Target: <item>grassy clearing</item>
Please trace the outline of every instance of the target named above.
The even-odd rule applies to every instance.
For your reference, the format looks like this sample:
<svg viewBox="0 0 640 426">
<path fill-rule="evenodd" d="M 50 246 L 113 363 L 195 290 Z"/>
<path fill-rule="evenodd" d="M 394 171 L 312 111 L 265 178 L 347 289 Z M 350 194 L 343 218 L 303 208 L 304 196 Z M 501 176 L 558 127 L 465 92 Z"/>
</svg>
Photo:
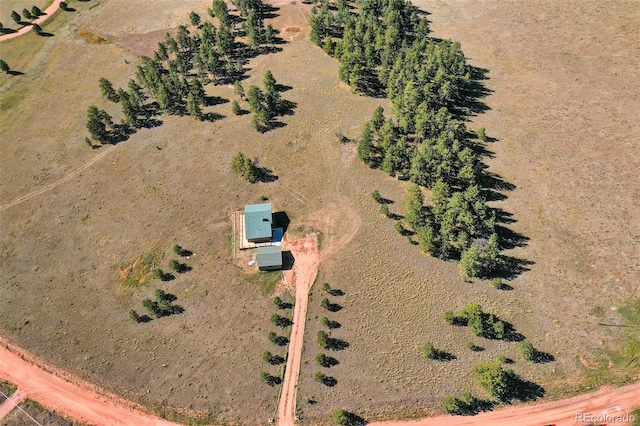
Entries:
<svg viewBox="0 0 640 426">
<path fill-rule="evenodd" d="M 270 271 L 268 272 L 260 271 L 255 273 L 248 278 L 250 282 L 258 286 L 262 295 L 265 296 L 271 295 L 273 294 L 277 284 L 281 281 L 282 277 L 282 273 L 278 271 Z"/>
<path fill-rule="evenodd" d="M 153 278 L 154 271 L 162 266 L 160 263 L 163 257 L 163 250 L 159 247 L 155 247 L 145 254 L 137 258 L 130 263 L 118 269 L 119 280 L 121 288 L 134 288 L 143 286 Z"/>
<path fill-rule="evenodd" d="M 17 390 L 17 387 L 11 383 L 0 379 L 0 405 Z"/>
</svg>

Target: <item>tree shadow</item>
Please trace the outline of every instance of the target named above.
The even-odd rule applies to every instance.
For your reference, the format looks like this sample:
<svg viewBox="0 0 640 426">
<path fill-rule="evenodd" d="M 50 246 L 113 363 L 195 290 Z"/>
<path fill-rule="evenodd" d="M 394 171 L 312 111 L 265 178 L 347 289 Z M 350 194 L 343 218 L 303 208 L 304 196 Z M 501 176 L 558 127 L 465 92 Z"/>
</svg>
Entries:
<svg viewBox="0 0 640 426">
<path fill-rule="evenodd" d="M 330 368 L 334 366 L 339 365 L 340 363 L 336 358 L 328 356 L 324 356 L 320 365 L 326 368 Z"/>
<path fill-rule="evenodd" d="M 333 387 L 339 382 L 334 377 L 323 375 L 321 379 L 320 380 L 322 384 L 328 387 Z"/>
<path fill-rule="evenodd" d="M 206 106 L 213 106 L 227 103 L 231 102 L 227 99 L 219 96 L 204 96 L 203 101 L 203 105 Z"/>
<path fill-rule="evenodd" d="M 280 83 L 276 83 L 275 86 L 276 91 L 282 93 L 290 90 L 294 87 L 290 86 L 281 84 Z"/>
<path fill-rule="evenodd" d="M 329 303 L 326 305 L 326 309 L 331 312 L 337 312 L 343 309 L 344 308 L 340 305 L 336 303 Z"/>
<path fill-rule="evenodd" d="M 55 35 L 51 33 L 47 32 L 41 32 L 36 34 L 39 36 L 44 37 L 54 37 Z"/>
<path fill-rule="evenodd" d="M 298 106 L 297 103 L 289 100 L 281 100 L 278 106 L 278 110 L 277 111 L 279 116 L 289 116 L 294 115 L 295 110 Z"/>
<path fill-rule="evenodd" d="M 494 272 L 493 276 L 498 277 L 505 279 L 513 279 L 525 272 L 530 270 L 529 266 L 534 265 L 535 262 L 528 260 L 519 258 L 512 256 L 501 255 L 500 260 L 500 265 L 496 271 Z"/>
<path fill-rule="evenodd" d="M 484 85 L 483 81 L 488 80 L 487 74 L 490 70 L 478 67 L 469 66 L 470 80 L 461 91 L 461 96 L 451 104 L 452 114 L 466 117 L 480 114 L 491 109 L 483 102 L 479 100 L 493 93 L 493 90 L 489 89 Z"/>
<path fill-rule="evenodd" d="M 265 167 L 256 167 L 257 180 L 260 182 L 267 183 L 273 182 L 278 180 L 278 176 L 274 174 L 273 175 L 273 170 Z"/>
<path fill-rule="evenodd" d="M 508 391 L 501 400 L 502 402 L 509 403 L 515 400 L 522 402 L 534 401 L 545 396 L 545 389 L 537 383 L 525 380 L 512 371 L 509 371 L 507 379 L 508 387 Z"/>
<path fill-rule="evenodd" d="M 501 248 L 506 250 L 511 249 L 518 247 L 523 247 L 527 246 L 527 242 L 530 238 L 525 236 L 506 227 L 499 225 L 495 225 L 495 232 L 497 233 L 499 240 L 499 244 Z"/>
<path fill-rule="evenodd" d="M 147 323 L 153 320 L 152 319 L 152 318 L 145 314 L 146 315 L 139 316 L 137 320 L 138 323 Z"/>
<path fill-rule="evenodd" d="M 17 30 L 10 28 L 4 27 L 0 29 L 0 33 L 5 34 L 9 34 L 16 33 L 17 31 Z"/>
<path fill-rule="evenodd" d="M 274 343 L 278 346 L 285 346 L 289 343 L 289 339 L 287 337 L 283 336 L 277 336 Z"/>
<path fill-rule="evenodd" d="M 345 292 L 340 289 L 331 289 L 327 291 L 327 293 L 333 296 L 344 296 L 345 294 Z"/>
<path fill-rule="evenodd" d="M 338 322 L 333 320 L 329 320 L 324 323 L 324 324 L 327 328 L 332 329 L 336 329 L 341 328 L 341 324 Z"/>
<path fill-rule="evenodd" d="M 221 114 L 213 112 L 208 112 L 203 114 L 203 121 L 214 122 L 222 119 L 226 117 L 225 116 Z"/>
<path fill-rule="evenodd" d="M 350 345 L 349 343 L 343 340 L 335 338 L 329 337 L 327 340 L 326 349 L 334 351 L 339 351 L 347 349 Z"/>
<path fill-rule="evenodd" d="M 533 355 L 532 360 L 534 363 L 539 364 L 547 363 L 555 361 L 555 359 L 554 355 L 535 349 L 534 351 L 535 351 Z"/>
<path fill-rule="evenodd" d="M 6 73 L 13 76 L 25 75 L 24 74 L 24 72 L 14 70 L 10 70 Z"/>
<path fill-rule="evenodd" d="M 434 350 L 433 358 L 432 359 L 439 361 L 445 362 L 449 362 L 457 359 L 457 357 L 453 354 L 445 351 L 439 350 L 435 349 L 437 350 Z"/>
<path fill-rule="evenodd" d="M 281 356 L 277 355 L 271 354 L 268 359 L 267 362 L 271 365 L 280 365 L 284 363 L 285 362 L 285 358 Z"/>
</svg>

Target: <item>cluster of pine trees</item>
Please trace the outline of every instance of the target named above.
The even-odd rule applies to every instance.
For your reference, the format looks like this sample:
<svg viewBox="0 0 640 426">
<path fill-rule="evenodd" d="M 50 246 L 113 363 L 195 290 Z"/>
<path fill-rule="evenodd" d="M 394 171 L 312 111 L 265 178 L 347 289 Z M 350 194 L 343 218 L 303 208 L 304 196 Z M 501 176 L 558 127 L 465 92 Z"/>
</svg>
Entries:
<svg viewBox="0 0 640 426">
<path fill-rule="evenodd" d="M 113 125 L 112 117 L 105 111 L 93 106 L 89 106 L 87 126 L 93 138 L 101 142 L 117 140 L 120 129 L 127 126 L 135 128 L 145 125 L 154 111 L 152 106 L 144 103 L 150 97 L 161 111 L 170 114 L 188 114 L 199 120 L 207 118 L 202 109 L 206 101 L 203 84 L 224 84 L 238 80 L 243 74 L 243 62 L 260 47 L 274 42 L 274 31 L 272 25 L 264 26 L 263 16 L 268 10 L 261 0 L 237 0 L 234 4 L 240 11 L 241 17 L 230 15 L 224 0 L 214 0 L 208 11 L 210 16 L 217 18 L 217 26 L 211 21 L 203 21 L 195 11 L 188 15 L 193 26 L 191 30 L 185 25 L 180 25 L 175 35 L 167 33 L 152 57 L 144 57 L 136 71 L 136 79 L 129 81 L 128 90 L 114 88 L 109 80 L 101 79 L 100 85 L 104 98 L 121 104 L 124 126 Z M 241 33 L 237 25 L 241 21 L 249 46 L 236 39 Z"/>
<path fill-rule="evenodd" d="M 459 259 L 464 277 L 492 275 L 500 268 L 500 248 L 495 226 L 495 214 L 486 204 L 482 189 L 483 165 L 478 154 L 479 146 L 463 122 L 453 112 L 463 102 L 470 79 L 470 69 L 458 42 L 429 38 L 428 19 L 409 2 L 402 0 L 363 0 L 356 14 L 345 0 L 338 1 L 337 8 L 331 9 L 327 0 L 323 0 L 322 6 L 312 10 L 310 38 L 340 62 L 339 76 L 356 91 L 371 94 L 386 94 L 392 103 L 392 118 L 386 118 L 380 106 L 365 127 L 358 148 L 359 158 L 372 168 L 380 168 L 390 175 L 409 179 L 415 184 L 408 190 L 406 222 L 416 231 L 420 248 L 432 255 L 447 259 Z M 431 189 L 432 199 L 426 205 L 421 187 Z"/>
</svg>

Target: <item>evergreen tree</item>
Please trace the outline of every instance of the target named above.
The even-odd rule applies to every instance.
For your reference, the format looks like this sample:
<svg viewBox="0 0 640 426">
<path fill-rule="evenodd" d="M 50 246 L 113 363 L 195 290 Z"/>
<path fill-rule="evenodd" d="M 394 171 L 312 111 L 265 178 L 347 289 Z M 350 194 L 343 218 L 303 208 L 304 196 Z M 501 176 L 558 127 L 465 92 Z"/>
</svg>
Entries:
<svg viewBox="0 0 640 426">
<path fill-rule="evenodd" d="M 213 13 L 213 16 L 217 17 L 220 22 L 222 26 L 228 26 L 230 23 L 230 18 L 227 6 L 225 0 L 213 0 L 212 8 L 210 9 Z"/>
<path fill-rule="evenodd" d="M 197 27 L 200 25 L 201 19 L 200 15 L 193 11 L 191 12 L 190 13 L 189 18 L 192 25 Z"/>
<path fill-rule="evenodd" d="M 36 23 L 33 23 L 32 26 L 33 29 L 36 34 L 40 35 L 44 32 L 43 31 L 41 27 L 41 26 Z"/>
<path fill-rule="evenodd" d="M 118 102 L 119 98 L 117 93 L 112 84 L 108 79 L 104 78 L 100 78 L 99 83 L 100 89 L 102 93 L 102 96 L 112 102 Z"/>
<path fill-rule="evenodd" d="M 187 110 L 188 114 L 200 121 L 202 121 L 204 117 L 200 105 L 200 100 L 193 93 L 189 93 L 187 97 Z"/>
<path fill-rule="evenodd" d="M 30 20 L 34 19 L 34 17 L 29 10 L 25 8 L 24 10 L 23 8 L 22 15 L 23 15 L 25 19 Z"/>
<path fill-rule="evenodd" d="M 92 105 L 88 108 L 87 115 L 87 128 L 94 139 L 105 143 L 109 138 L 110 132 L 113 126 L 112 117 L 107 112 Z"/>
<path fill-rule="evenodd" d="M 239 115 L 241 111 L 241 109 L 237 101 L 235 99 L 232 103 L 231 110 L 234 115 Z"/>
<path fill-rule="evenodd" d="M 369 123 L 368 122 L 365 126 L 364 130 L 357 148 L 358 157 L 366 164 L 371 167 L 375 167 L 375 148 L 373 142 L 373 132 Z"/>
<path fill-rule="evenodd" d="M 20 15 L 15 11 L 12 11 L 11 16 L 13 20 L 14 20 L 16 24 L 21 24 L 22 20 Z"/>
<path fill-rule="evenodd" d="M 42 15 L 43 14 L 41 10 L 36 6 L 34 5 L 31 10 L 33 16 L 38 17 Z"/>
<path fill-rule="evenodd" d="M 234 86 L 234 93 L 238 96 L 239 96 L 241 100 L 244 100 L 245 98 L 245 94 L 244 89 L 240 82 L 239 81 L 235 81 Z"/>
<path fill-rule="evenodd" d="M 8 74 L 9 74 L 10 70 L 10 68 L 9 66 L 4 60 L 0 59 L 0 71 L 4 72 Z"/>
</svg>

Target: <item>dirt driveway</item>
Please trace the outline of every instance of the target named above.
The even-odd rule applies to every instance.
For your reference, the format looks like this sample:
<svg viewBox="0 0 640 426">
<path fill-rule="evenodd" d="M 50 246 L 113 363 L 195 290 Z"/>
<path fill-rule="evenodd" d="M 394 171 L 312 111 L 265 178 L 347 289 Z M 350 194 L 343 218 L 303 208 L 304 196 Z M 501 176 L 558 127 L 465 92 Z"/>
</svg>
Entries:
<svg viewBox="0 0 640 426">
<path fill-rule="evenodd" d="M 295 292 L 295 302 L 293 324 L 291 334 L 286 369 L 278 411 L 278 425 L 283 426 L 293 426 L 295 421 L 295 409 L 299 371 L 303 346 L 304 331 L 308 301 L 308 293 L 316 278 L 320 260 L 316 237 L 312 236 L 290 242 L 286 241 L 283 248 L 292 252 L 295 262 L 292 269 L 284 272 L 285 279 Z"/>
<path fill-rule="evenodd" d="M 87 383 L 45 365 L 30 354 L 0 339 L 0 377 L 18 386 L 18 395 L 13 400 L 31 398 L 47 408 L 62 413 L 66 416 L 92 424 L 99 425 L 106 425 L 169 426 L 175 424 L 144 414 L 141 408 L 116 396 L 102 392 L 98 392 L 96 388 Z"/>
</svg>

